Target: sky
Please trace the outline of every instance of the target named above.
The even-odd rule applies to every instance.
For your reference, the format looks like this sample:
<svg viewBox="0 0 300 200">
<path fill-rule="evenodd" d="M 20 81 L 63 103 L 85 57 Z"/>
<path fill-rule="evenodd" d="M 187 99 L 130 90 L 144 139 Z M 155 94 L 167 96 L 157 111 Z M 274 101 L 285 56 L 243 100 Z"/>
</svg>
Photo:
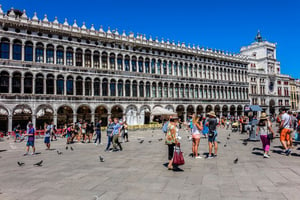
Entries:
<svg viewBox="0 0 300 200">
<path fill-rule="evenodd" d="M 281 63 L 281 73 L 300 79 L 300 54 L 299 50 L 300 44 L 300 0 L 141 0 L 137 1 L 131 0 L 86 0 L 82 1 L 66 0 L 1 0 L 2 8 L 5 12 L 12 7 L 21 10 L 25 9 L 28 17 L 32 17 L 34 12 L 37 12 L 38 17 L 43 19 L 45 13 L 47 14 L 49 21 L 53 21 L 56 15 L 62 24 L 67 17 L 69 24 L 73 24 L 75 18 L 80 27 L 84 21 L 89 29 L 92 23 L 98 30 L 102 24 L 104 31 L 109 27 L 113 30 L 117 28 L 120 34 L 124 29 L 127 34 L 131 31 L 135 33 L 144 34 L 148 37 L 156 38 L 178 42 L 178 41 L 216 49 L 220 49 L 230 52 L 239 53 L 240 48 L 252 43 L 258 30 L 260 30 L 263 38 L 270 42 L 277 43 L 277 58 Z"/>
</svg>

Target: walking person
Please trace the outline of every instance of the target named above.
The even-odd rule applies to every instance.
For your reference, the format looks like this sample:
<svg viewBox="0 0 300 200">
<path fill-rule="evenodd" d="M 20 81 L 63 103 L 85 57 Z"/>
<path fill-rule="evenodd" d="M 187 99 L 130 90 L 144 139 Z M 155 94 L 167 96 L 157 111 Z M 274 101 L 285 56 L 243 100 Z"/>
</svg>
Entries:
<svg viewBox="0 0 300 200">
<path fill-rule="evenodd" d="M 216 112 L 212 111 L 208 113 L 209 118 L 206 123 L 206 127 L 207 125 L 209 130 L 208 133 L 208 140 L 209 150 L 209 154 L 207 158 L 209 159 L 213 158 L 212 153 L 212 149 L 214 145 L 214 157 L 218 156 L 217 155 L 218 148 L 217 137 L 217 131 L 216 129 L 218 124 L 215 113 Z"/>
<path fill-rule="evenodd" d="M 102 144 L 101 141 L 101 126 L 102 120 L 99 120 L 96 124 L 96 128 L 95 126 L 96 130 L 96 138 L 94 142 L 96 144 L 94 145 Z M 98 140 L 98 144 L 97 143 Z"/>
<path fill-rule="evenodd" d="M 199 156 L 198 155 L 198 149 L 200 141 L 201 135 L 201 130 L 203 129 L 202 122 L 199 123 L 199 117 L 194 115 L 192 119 L 191 131 L 192 135 L 192 147 L 193 157 L 196 159 L 200 159 L 203 157 Z"/>
<path fill-rule="evenodd" d="M 260 136 L 262 143 L 264 151 L 264 158 L 268 158 L 270 157 L 269 153 L 271 138 L 274 138 L 275 136 L 275 134 L 272 128 L 271 122 L 269 120 L 266 114 L 267 113 L 262 113 L 262 114 L 258 123 L 256 134 L 256 135 L 260 134 Z M 267 136 L 271 133 L 272 135 L 272 137 Z"/>
<path fill-rule="evenodd" d="M 112 137 L 113 137 L 112 133 L 113 135 L 114 125 L 115 125 L 111 118 L 109 118 L 108 121 L 107 132 L 107 136 L 108 140 L 106 149 L 105 150 L 105 151 L 109 151 L 110 146 L 112 142 Z"/>
<path fill-rule="evenodd" d="M 168 145 L 168 162 L 169 160 L 168 166 L 168 170 L 173 170 L 173 164 L 174 148 L 178 141 L 176 137 L 177 125 L 178 121 L 178 117 L 172 117 L 168 126 L 168 131 L 167 131 L 165 143 Z"/>
<path fill-rule="evenodd" d="M 28 155 L 30 146 L 31 146 L 33 151 L 32 150 L 32 155 L 35 155 L 35 147 L 34 143 L 35 139 L 35 128 L 34 130 L 33 125 L 31 122 L 28 126 L 28 132 L 23 136 L 28 136 L 27 144 L 26 145 L 26 154 L 25 152 L 24 156 Z"/>
<path fill-rule="evenodd" d="M 281 131 L 280 136 L 280 141 L 285 151 L 283 152 L 288 156 L 289 156 L 291 152 L 290 147 L 291 146 L 290 141 L 291 126 L 292 124 L 291 116 L 286 113 L 286 109 L 283 109 L 282 111 L 280 127 Z"/>
<path fill-rule="evenodd" d="M 50 144 L 51 130 L 51 125 L 46 123 L 45 121 L 45 125 L 44 127 L 45 131 L 44 142 L 46 146 L 46 150 L 49 150 L 50 148 Z"/>
<path fill-rule="evenodd" d="M 119 137 L 121 136 L 121 126 L 119 122 L 118 118 L 114 118 L 113 134 L 112 132 L 113 136 L 113 151 L 118 151 L 117 146 L 119 146 L 119 150 L 122 151 L 123 149 L 119 141 Z"/>
<path fill-rule="evenodd" d="M 20 137 L 21 133 L 21 129 L 19 123 L 14 129 L 15 137 L 14 142 L 18 141 L 17 140 L 18 138 L 21 143 L 21 135 Z"/>
<path fill-rule="evenodd" d="M 128 125 L 126 121 L 125 120 L 123 124 L 124 132 L 123 137 L 125 141 L 125 142 L 129 142 L 128 137 Z"/>
</svg>

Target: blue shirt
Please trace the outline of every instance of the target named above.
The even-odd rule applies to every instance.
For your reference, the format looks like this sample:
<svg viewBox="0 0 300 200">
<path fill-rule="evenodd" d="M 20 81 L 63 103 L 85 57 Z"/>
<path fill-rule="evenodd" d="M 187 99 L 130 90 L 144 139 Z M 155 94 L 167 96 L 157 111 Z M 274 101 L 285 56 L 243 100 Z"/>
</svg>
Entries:
<svg viewBox="0 0 300 200">
<path fill-rule="evenodd" d="M 119 134 L 119 130 L 121 127 L 122 126 L 118 123 L 114 125 L 113 130 L 113 135 L 115 135 Z"/>
</svg>

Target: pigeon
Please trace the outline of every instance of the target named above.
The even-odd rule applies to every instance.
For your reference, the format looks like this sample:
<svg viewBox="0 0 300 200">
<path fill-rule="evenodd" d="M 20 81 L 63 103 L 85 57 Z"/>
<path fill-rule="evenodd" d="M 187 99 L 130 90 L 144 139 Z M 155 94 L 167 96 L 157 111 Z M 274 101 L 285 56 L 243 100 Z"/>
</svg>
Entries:
<svg viewBox="0 0 300 200">
<path fill-rule="evenodd" d="M 239 163 L 238 162 L 238 158 L 237 158 L 232 162 L 235 164 Z"/>
<path fill-rule="evenodd" d="M 164 139 L 161 138 L 159 139 L 158 140 L 158 141 L 162 141 Z"/>
<path fill-rule="evenodd" d="M 231 137 L 227 137 L 227 140 L 231 139 L 229 138 Z"/>
<path fill-rule="evenodd" d="M 21 167 L 26 164 L 22 162 L 17 161 L 19 162 L 17 162 L 20 167 Z"/>
<path fill-rule="evenodd" d="M 228 136 L 230 137 L 232 135 L 229 134 Z"/>
<path fill-rule="evenodd" d="M 246 146 L 247 146 L 248 143 L 246 142 L 248 141 L 244 141 L 242 144 Z"/>
<path fill-rule="evenodd" d="M 99 158 L 100 162 L 104 162 L 104 158 L 101 156 L 99 156 Z"/>
<path fill-rule="evenodd" d="M 219 144 L 222 142 L 218 141 L 216 142 Z"/>
<path fill-rule="evenodd" d="M 39 162 L 34 164 L 34 166 L 42 166 L 43 160 L 42 160 Z"/>
<path fill-rule="evenodd" d="M 147 142 L 149 143 L 153 142 L 151 141 L 151 140 Z"/>
<path fill-rule="evenodd" d="M 142 144 L 144 141 L 145 140 L 142 140 L 138 143 Z"/>
<path fill-rule="evenodd" d="M 68 150 L 68 146 L 67 145 L 65 149 Z"/>
<path fill-rule="evenodd" d="M 71 150 L 74 151 L 73 147 L 70 147 Z"/>
<path fill-rule="evenodd" d="M 62 153 L 64 152 L 59 152 L 61 151 L 57 150 L 57 154 L 60 155 L 64 154 Z"/>
<path fill-rule="evenodd" d="M 227 143 L 223 145 L 225 146 L 223 147 L 227 147 Z"/>
</svg>

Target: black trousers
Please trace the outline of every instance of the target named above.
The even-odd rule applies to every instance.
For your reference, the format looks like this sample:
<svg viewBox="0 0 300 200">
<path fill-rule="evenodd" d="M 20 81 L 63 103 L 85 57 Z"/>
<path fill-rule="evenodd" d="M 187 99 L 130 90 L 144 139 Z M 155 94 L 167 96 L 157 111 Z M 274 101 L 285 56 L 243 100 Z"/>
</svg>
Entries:
<svg viewBox="0 0 300 200">
<path fill-rule="evenodd" d="M 175 144 L 168 144 L 168 160 L 172 160 L 173 159 L 174 151 Z"/>
</svg>

